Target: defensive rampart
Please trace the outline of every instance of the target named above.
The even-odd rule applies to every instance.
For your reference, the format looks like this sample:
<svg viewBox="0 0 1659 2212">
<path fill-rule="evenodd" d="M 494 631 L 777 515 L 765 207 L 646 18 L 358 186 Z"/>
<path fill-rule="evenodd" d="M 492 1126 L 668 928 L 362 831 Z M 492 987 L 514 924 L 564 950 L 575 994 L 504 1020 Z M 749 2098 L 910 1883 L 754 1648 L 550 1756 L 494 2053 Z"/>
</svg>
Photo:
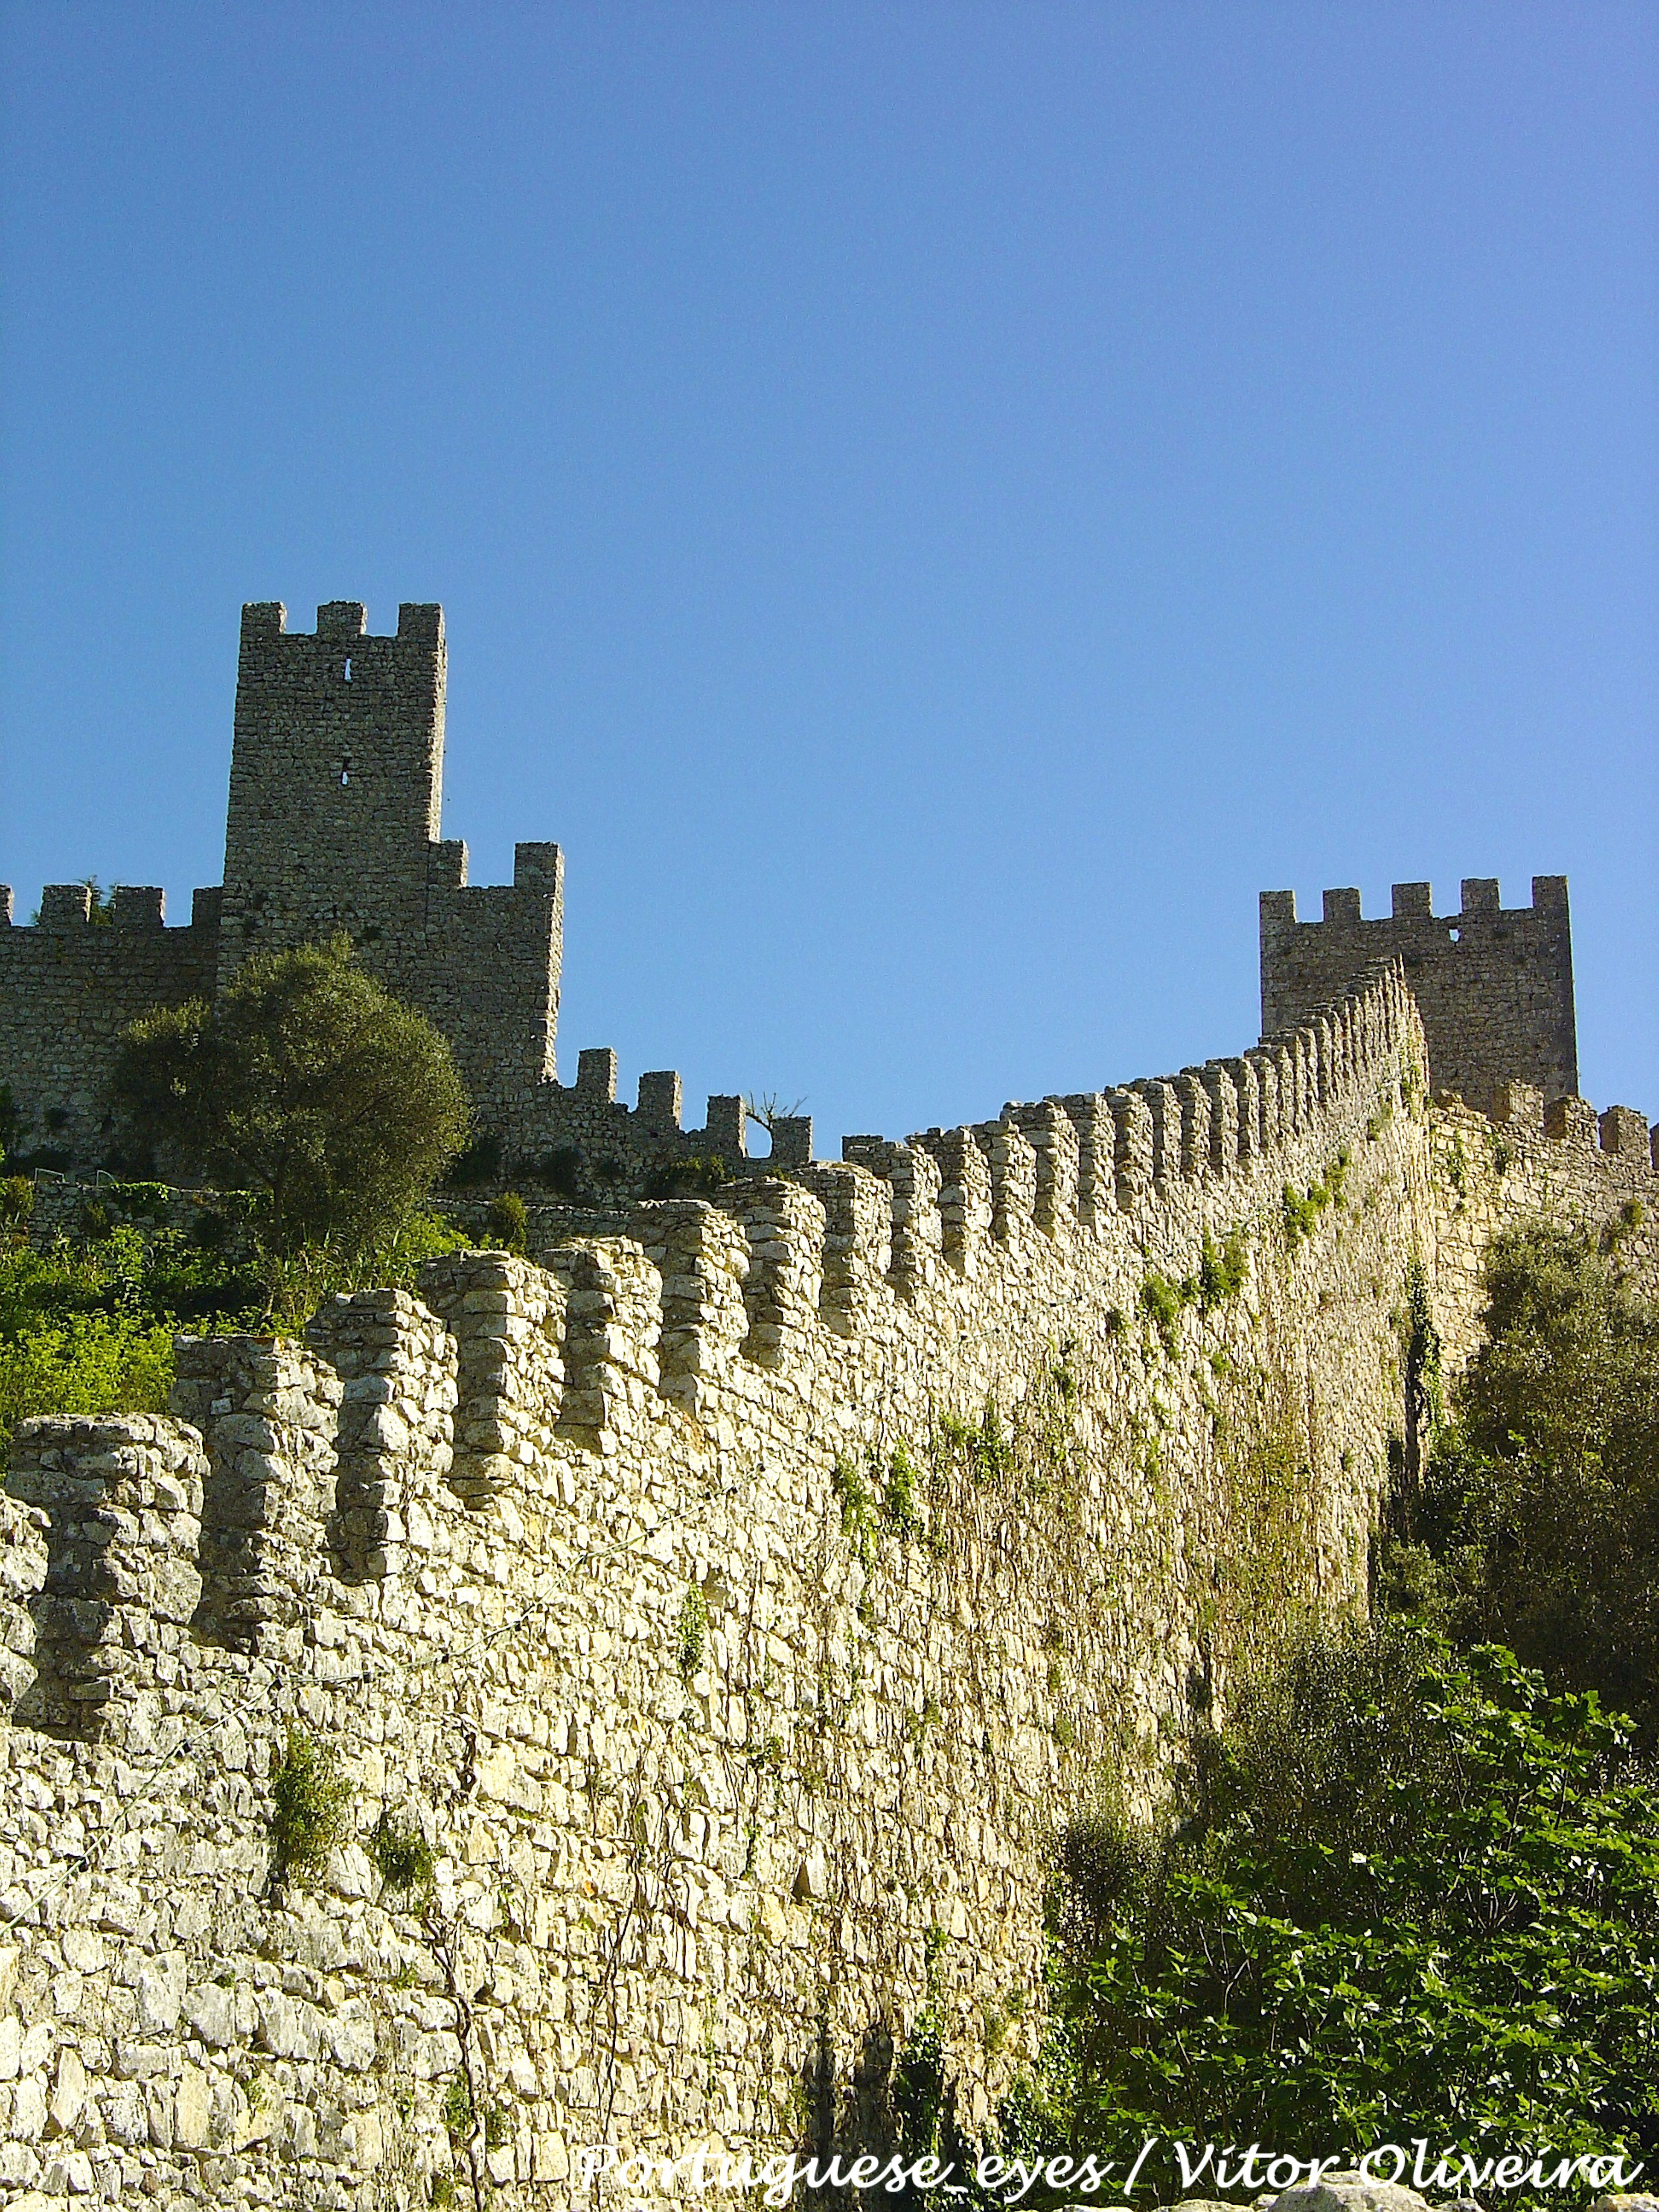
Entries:
<svg viewBox="0 0 1659 2212">
<path fill-rule="evenodd" d="M 964 2121 L 977 2126 L 1036 2039 L 1044 1854 L 1055 1824 L 1103 1785 L 1144 1803 L 1164 1791 L 1197 1716 L 1223 1713 L 1239 1667 L 1301 1610 L 1363 1605 L 1373 1513 L 1400 1427 L 1408 1276 L 1419 1267 L 1453 1355 L 1473 1338 L 1478 1255 L 1494 1224 L 1544 1204 L 1622 1225 L 1636 1262 L 1655 1269 L 1654 1168 L 1639 1116 L 1556 1111 L 1554 1134 L 1519 1090 L 1499 1122 L 1428 1103 L 1422 1026 L 1396 968 L 1307 1025 L 1248 1054 L 1127 1090 L 1008 1108 L 999 1121 L 912 1139 L 849 1139 L 848 1157 L 594 1224 L 545 1213 L 535 1261 L 479 1252 L 432 1263 L 418 1289 L 335 1300 L 299 1341 L 185 1341 L 173 1418 L 26 1423 L 15 1438 L 0 1567 L 12 1726 L 0 1734 L 0 2179 L 19 2193 L 369 2208 L 493 2189 L 501 2207 L 572 2202 L 582 2144 L 776 2148 L 878 2138 L 893 2057 L 926 2018 L 940 2033 Z M 279 1770 L 292 1813 L 307 1744 L 331 1750 L 350 1785 L 341 1836 L 311 1873 L 276 1878 L 271 1814 Z"/>
</svg>

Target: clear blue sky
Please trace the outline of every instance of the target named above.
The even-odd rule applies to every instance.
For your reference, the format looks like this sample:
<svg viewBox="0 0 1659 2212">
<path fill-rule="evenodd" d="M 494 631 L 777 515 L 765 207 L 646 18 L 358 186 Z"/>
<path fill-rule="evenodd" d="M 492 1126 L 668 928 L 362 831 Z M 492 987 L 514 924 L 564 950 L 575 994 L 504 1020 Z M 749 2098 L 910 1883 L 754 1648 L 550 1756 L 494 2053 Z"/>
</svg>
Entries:
<svg viewBox="0 0 1659 2212">
<path fill-rule="evenodd" d="M 641 1068 L 678 1066 L 696 1119 L 708 1090 L 805 1094 L 828 1153 L 845 1130 L 905 1131 L 1239 1050 L 1256 1035 L 1256 891 L 1353 884 L 1383 913 L 1390 882 L 1493 875 L 1522 903 L 1534 871 L 1571 878 L 1583 1091 L 1659 1114 L 1659 13 L 1648 4 L 674 4 L 112 6 L 9 0 L 3 24 L 0 867 L 27 915 L 44 879 L 161 881 L 181 918 L 192 885 L 219 880 L 240 603 L 362 598 L 383 630 L 403 598 L 445 603 L 451 655 L 446 832 L 470 841 L 475 882 L 506 878 L 514 838 L 557 838 L 568 863 L 562 1073 L 589 1043 L 618 1048 L 627 1097 Z"/>
</svg>

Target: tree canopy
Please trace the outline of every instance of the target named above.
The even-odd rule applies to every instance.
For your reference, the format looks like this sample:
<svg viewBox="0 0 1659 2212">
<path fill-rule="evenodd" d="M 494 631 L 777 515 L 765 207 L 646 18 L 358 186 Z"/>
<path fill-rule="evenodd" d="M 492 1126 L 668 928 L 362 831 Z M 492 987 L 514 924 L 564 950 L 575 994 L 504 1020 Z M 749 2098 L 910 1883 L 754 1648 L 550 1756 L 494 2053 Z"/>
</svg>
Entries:
<svg viewBox="0 0 1659 2212">
<path fill-rule="evenodd" d="M 1607 1705 L 1632 1714 L 1645 1749 L 1659 1743 L 1659 1310 L 1635 1293 L 1619 1264 L 1621 1223 L 1602 1239 L 1540 1224 L 1500 1237 L 1487 1260 L 1485 1339 L 1453 1392 L 1453 1418 L 1431 1454 L 1418 1520 L 1423 1550 L 1392 1561 L 1395 1593 L 1421 1596 L 1459 1642 L 1503 1641 L 1559 1687 L 1596 1691 Z"/>
<path fill-rule="evenodd" d="M 349 1263 L 385 1248 L 467 1139 L 471 1108 L 447 1041 L 422 1012 L 394 998 L 357 966 L 343 934 L 328 942 L 254 957 L 244 964 L 213 1008 L 198 1000 L 146 1013 L 125 1032 L 118 1057 L 115 1094 L 128 1127 L 141 1146 L 190 1163 L 225 1187 L 258 1193 L 255 1225 L 263 1244 L 282 1257 L 322 1249 Z"/>
<path fill-rule="evenodd" d="M 1048 2050 L 1051 2129 L 1084 2147 L 1112 2153 L 1149 2133 L 1340 2150 L 1437 2130 L 1439 2142 L 1547 2142 L 1562 2153 L 1654 2145 L 1659 2139 L 1659 1790 L 1632 1755 L 1627 1730 L 1591 1697 L 1555 1696 L 1502 1648 L 1486 1646 L 1461 1662 L 1433 1632 L 1399 1621 L 1308 1647 L 1256 1695 L 1217 1755 L 1202 1810 L 1171 1838 L 1154 1843 L 1107 1818 L 1074 1826 L 1064 1844 L 1058 2034 Z"/>
</svg>

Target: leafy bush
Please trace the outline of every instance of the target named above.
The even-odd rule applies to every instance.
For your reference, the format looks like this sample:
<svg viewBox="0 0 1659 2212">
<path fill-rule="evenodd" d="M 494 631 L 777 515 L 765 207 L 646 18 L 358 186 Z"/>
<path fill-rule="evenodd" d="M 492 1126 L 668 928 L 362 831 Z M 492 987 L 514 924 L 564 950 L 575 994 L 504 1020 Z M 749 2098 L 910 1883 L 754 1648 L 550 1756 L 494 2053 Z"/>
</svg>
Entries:
<svg viewBox="0 0 1659 2212">
<path fill-rule="evenodd" d="M 17 1339 L 0 1339 L 0 1455 L 15 1423 L 34 1415 L 165 1411 L 173 1377 L 173 1330 L 127 1315 L 72 1315 L 60 1325 L 39 1328 Z"/>
<path fill-rule="evenodd" d="M 496 1180 L 501 1172 L 503 1146 L 500 1133 L 488 1130 L 478 1133 L 458 1154 L 448 1167 L 444 1180 L 449 1187 L 458 1189 L 473 1188 Z"/>
<path fill-rule="evenodd" d="M 1626 1729 L 1589 1698 L 1553 1697 L 1507 1652 L 1487 1646 L 1462 1663 L 1428 1631 L 1396 1625 L 1308 1647 L 1256 1697 L 1231 1739 L 1210 1745 L 1192 1820 L 1163 1844 L 1106 1818 L 1070 1833 L 1055 1919 L 1064 1940 L 1056 2004 L 1060 2027 L 1049 2055 L 1050 2124 L 1085 2146 L 1110 2151 L 1143 2134 L 1202 2131 L 1217 2139 L 1355 2145 L 1434 2124 L 1576 2149 L 1659 2142 L 1659 1788 L 1632 1759 Z"/>
<path fill-rule="evenodd" d="M 120 1225 L 100 1238 L 73 1246 L 61 1239 L 49 1252 L 37 1253 L 21 1242 L 0 1246 L 0 1453 L 14 1422 L 36 1414 L 164 1411 L 173 1376 L 173 1334 L 182 1324 L 199 1332 L 250 1325 L 264 1303 L 258 1288 L 171 1231 L 148 1237 L 131 1225 Z"/>
<path fill-rule="evenodd" d="M 1583 1236 L 1536 1224 L 1497 1239 L 1487 1262 L 1485 1339 L 1453 1393 L 1453 1421 L 1435 1441 L 1414 1519 L 1421 1549 L 1397 1548 L 1387 1559 L 1388 1585 L 1396 1601 L 1426 1602 L 1458 1640 L 1502 1640 L 1559 1686 L 1598 1692 L 1606 1702 L 1634 1715 L 1644 1747 L 1659 1743 L 1659 1310 L 1633 1294 L 1611 1256 Z"/>
<path fill-rule="evenodd" d="M 648 1171 L 643 1194 L 652 1200 L 712 1196 L 730 1179 L 724 1158 L 717 1155 L 696 1155 L 681 1157 L 665 1156 Z"/>
<path fill-rule="evenodd" d="M 349 1263 L 385 1249 L 465 1140 L 471 1112 L 447 1042 L 423 1014 L 396 1000 L 355 965 L 349 940 L 343 937 L 247 961 L 212 1009 L 201 1001 L 151 1011 L 125 1033 L 114 1083 L 123 1112 L 139 1143 L 191 1159 L 227 1186 L 259 1194 L 254 1221 L 262 1247 L 282 1261 L 321 1250 Z"/>
<path fill-rule="evenodd" d="M 509 1253 L 521 1255 L 526 1251 L 528 1236 L 528 1215 L 524 1200 L 517 1193 L 507 1190 L 490 1201 L 486 1218 L 488 1232 L 490 1237 Z"/>
</svg>

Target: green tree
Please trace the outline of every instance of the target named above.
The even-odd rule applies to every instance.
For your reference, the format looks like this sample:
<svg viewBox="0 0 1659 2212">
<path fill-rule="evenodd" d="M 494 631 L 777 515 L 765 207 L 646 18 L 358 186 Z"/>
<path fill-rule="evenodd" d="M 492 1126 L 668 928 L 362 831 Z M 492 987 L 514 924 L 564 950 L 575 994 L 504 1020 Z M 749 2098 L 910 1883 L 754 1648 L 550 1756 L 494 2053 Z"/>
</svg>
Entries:
<svg viewBox="0 0 1659 2212">
<path fill-rule="evenodd" d="M 1418 1513 L 1421 1549 L 1395 1553 L 1388 1563 L 1391 1598 L 1426 1603 L 1458 1642 L 1503 1641 L 1557 1686 L 1597 1691 L 1605 1703 L 1635 1717 L 1639 1742 L 1650 1750 L 1659 1740 L 1659 1310 L 1636 1294 L 1619 1267 L 1617 1236 L 1601 1247 L 1582 1236 L 1538 1224 L 1498 1238 L 1487 1261 L 1484 1340 L 1453 1392 L 1453 1421 L 1436 1440 Z"/>
<path fill-rule="evenodd" d="M 1048 2130 L 1112 2156 L 1147 2132 L 1337 2151 L 1419 2132 L 1470 2145 L 1483 2133 L 1574 2150 L 1650 2149 L 1659 2139 L 1659 1788 L 1633 1758 L 1626 1729 L 1589 1697 L 1553 1696 L 1507 1651 L 1486 1646 L 1462 1662 L 1431 1632 L 1397 1621 L 1306 1647 L 1249 1703 L 1236 1731 L 1213 1747 L 1199 1812 L 1174 1838 L 1155 1844 L 1110 1818 L 1079 1825 L 1064 1844 L 1056 2034 L 1048 2052 Z"/>
<path fill-rule="evenodd" d="M 356 966 L 345 936 L 248 960 L 212 1009 L 201 1001 L 151 1011 L 125 1033 L 115 1079 L 118 1102 L 137 1142 L 191 1162 L 226 1187 L 257 1193 L 254 1226 L 264 1249 L 278 1263 L 322 1253 L 347 1268 L 392 1247 L 413 1210 L 467 1139 L 471 1109 L 447 1042 L 423 1014 L 392 997 Z"/>
</svg>

